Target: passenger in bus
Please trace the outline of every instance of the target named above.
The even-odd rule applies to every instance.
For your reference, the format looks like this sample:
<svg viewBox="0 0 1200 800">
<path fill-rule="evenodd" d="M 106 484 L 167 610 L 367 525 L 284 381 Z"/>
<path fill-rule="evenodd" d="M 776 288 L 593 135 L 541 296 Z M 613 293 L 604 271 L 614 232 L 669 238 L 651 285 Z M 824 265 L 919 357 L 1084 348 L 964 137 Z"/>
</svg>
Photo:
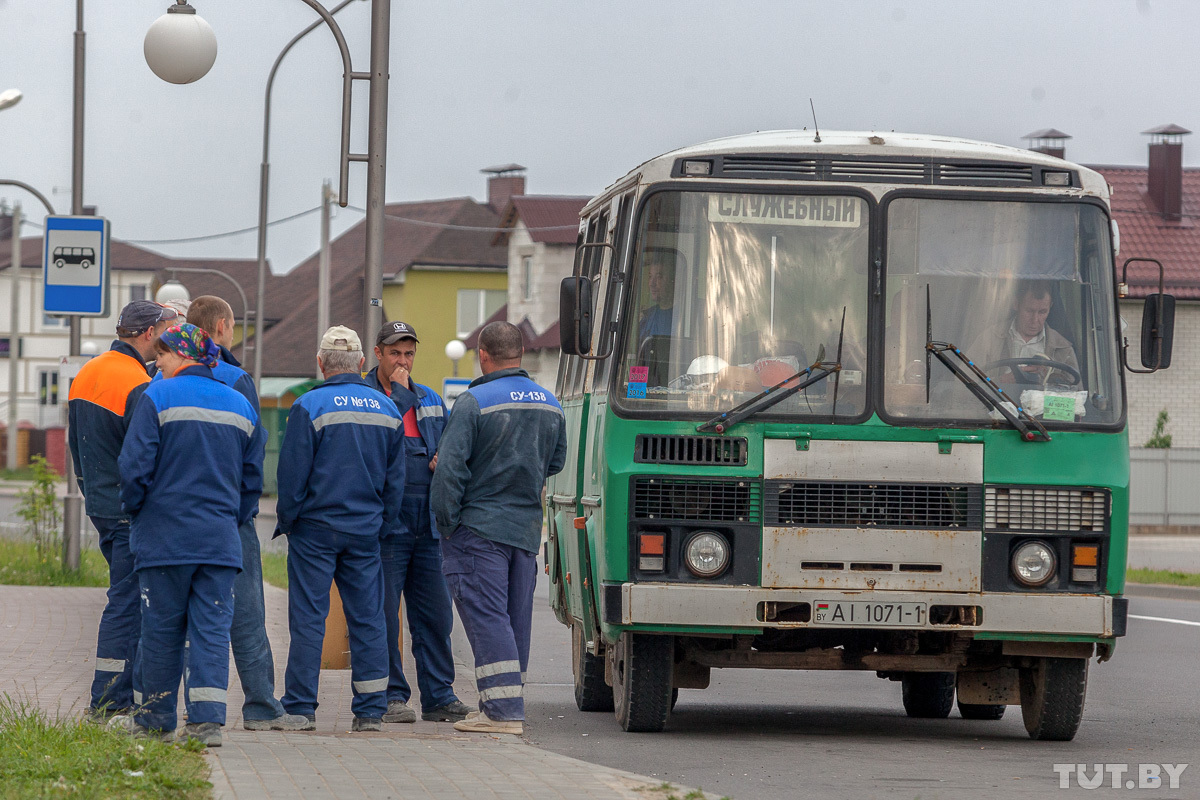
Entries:
<svg viewBox="0 0 1200 800">
<path fill-rule="evenodd" d="M 651 251 L 648 255 L 645 280 L 652 304 L 643 310 L 639 319 L 639 343 L 643 342 L 651 336 L 671 336 L 673 331 L 673 317 L 674 285 L 676 268 L 674 256 L 670 252 L 660 251 Z"/>
<path fill-rule="evenodd" d="M 1037 365 L 1036 360 L 1043 359 L 1063 363 L 1078 371 L 1078 364 L 1073 346 L 1066 338 L 1046 323 L 1053 303 L 1053 283 L 1045 280 L 1031 280 L 1018 283 L 1011 315 L 1004 321 L 985 332 L 966 351 L 968 356 L 983 369 L 988 370 L 990 364 L 1007 359 L 1021 359 L 1030 362 L 1005 366 L 990 377 L 999 380 L 1013 380 L 1019 378 L 1011 370 L 1018 369 L 1025 373 L 1025 382 L 1043 383 L 1049 380 L 1070 384 L 1077 382 L 1076 377 L 1064 371 Z"/>
</svg>

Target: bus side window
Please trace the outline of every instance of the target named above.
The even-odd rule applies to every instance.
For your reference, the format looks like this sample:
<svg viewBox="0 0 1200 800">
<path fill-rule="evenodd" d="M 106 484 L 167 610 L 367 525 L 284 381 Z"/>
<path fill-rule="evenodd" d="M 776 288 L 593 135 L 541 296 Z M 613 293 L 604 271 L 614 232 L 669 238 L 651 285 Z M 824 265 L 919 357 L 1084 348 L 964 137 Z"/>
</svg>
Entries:
<svg viewBox="0 0 1200 800">
<path fill-rule="evenodd" d="M 619 311 L 625 281 L 617 282 L 609 280 L 604 293 L 602 306 L 597 312 L 593 327 L 596 332 L 595 352 L 603 352 L 609 347 L 611 340 L 615 335 L 615 321 Z M 630 226 L 630 214 L 633 196 L 631 191 L 621 198 L 614 227 L 613 242 L 614 246 L 610 256 L 610 276 L 618 270 L 628 271 L 622 257 L 627 249 Z M 619 357 L 615 350 L 610 357 L 596 362 L 594 369 L 592 384 L 592 392 L 606 392 L 611 361 Z"/>
<path fill-rule="evenodd" d="M 594 279 L 599 270 L 605 247 L 589 247 L 582 252 L 581 275 L 589 279 Z M 589 243 L 605 242 L 608 226 L 608 211 L 603 211 L 589 219 L 586 240 Z M 589 363 L 587 359 L 573 358 L 573 364 L 570 373 L 570 397 L 576 397 L 582 394 L 585 378 Z M 597 326 L 593 322 L 593 330 Z"/>
</svg>

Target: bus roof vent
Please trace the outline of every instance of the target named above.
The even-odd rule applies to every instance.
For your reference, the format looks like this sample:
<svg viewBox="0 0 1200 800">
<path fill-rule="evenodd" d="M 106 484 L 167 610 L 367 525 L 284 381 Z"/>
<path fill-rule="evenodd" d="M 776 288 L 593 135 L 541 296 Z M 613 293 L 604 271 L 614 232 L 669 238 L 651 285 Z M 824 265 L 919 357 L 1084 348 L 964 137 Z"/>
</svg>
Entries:
<svg viewBox="0 0 1200 800">
<path fill-rule="evenodd" d="M 727 155 L 723 158 L 721 169 L 722 177 L 793 178 L 807 178 L 814 179 L 818 177 L 818 160 L 814 157 L 779 155 Z"/>
<path fill-rule="evenodd" d="M 937 182 L 944 184 L 973 185 L 1032 185 L 1034 181 L 1034 170 L 1031 165 L 1011 163 L 989 162 L 961 162 L 957 163 L 938 163 L 937 168 Z"/>
<path fill-rule="evenodd" d="M 656 435 L 640 434 L 636 437 L 634 459 L 635 463 L 651 463 L 656 464 L 742 466 L 747 464 L 747 438 L 685 435 Z"/>
<path fill-rule="evenodd" d="M 915 160 L 862 160 L 836 159 L 828 162 L 828 178 L 832 180 L 895 183 L 930 183 L 930 165 L 926 162 Z"/>
</svg>

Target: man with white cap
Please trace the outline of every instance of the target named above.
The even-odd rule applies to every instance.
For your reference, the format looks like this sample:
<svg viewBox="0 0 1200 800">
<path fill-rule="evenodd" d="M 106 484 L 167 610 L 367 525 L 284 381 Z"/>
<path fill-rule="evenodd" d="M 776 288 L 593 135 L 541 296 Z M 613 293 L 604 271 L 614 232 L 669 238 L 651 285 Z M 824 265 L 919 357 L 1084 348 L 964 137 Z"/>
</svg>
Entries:
<svg viewBox="0 0 1200 800">
<path fill-rule="evenodd" d="M 380 730 L 387 704 L 388 660 L 385 633 L 380 537 L 394 530 L 403 499 L 405 460 L 402 419 L 393 402 L 363 381 L 360 373 L 365 360 L 358 335 L 347 327 L 333 326 L 323 335 L 316 361 L 326 381 L 298 398 L 291 408 L 279 458 L 276 535 L 289 534 L 289 626 L 291 638 L 282 704 L 289 714 L 306 715 L 314 729 L 321 654 L 331 581 L 336 581 L 346 614 L 351 649 L 354 731 Z"/>
</svg>

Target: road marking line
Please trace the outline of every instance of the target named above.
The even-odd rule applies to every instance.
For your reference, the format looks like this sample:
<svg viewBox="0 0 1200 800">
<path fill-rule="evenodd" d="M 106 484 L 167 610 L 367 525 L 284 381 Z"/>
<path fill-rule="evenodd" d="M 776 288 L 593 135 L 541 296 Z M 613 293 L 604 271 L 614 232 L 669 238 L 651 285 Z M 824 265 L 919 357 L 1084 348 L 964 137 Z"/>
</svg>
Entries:
<svg viewBox="0 0 1200 800">
<path fill-rule="evenodd" d="M 1200 627 L 1200 622 L 1194 621 L 1149 616 L 1129 615 L 1129 618 L 1150 621 L 1164 622 L 1191 626 Z"/>
</svg>

